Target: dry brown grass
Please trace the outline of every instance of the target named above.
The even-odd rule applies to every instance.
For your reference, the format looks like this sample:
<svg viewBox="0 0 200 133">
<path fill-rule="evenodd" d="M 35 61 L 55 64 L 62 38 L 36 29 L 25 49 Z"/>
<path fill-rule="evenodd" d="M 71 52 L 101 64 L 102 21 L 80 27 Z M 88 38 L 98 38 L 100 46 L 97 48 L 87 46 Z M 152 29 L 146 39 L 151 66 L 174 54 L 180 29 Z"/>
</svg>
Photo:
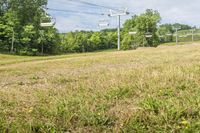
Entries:
<svg viewBox="0 0 200 133">
<path fill-rule="evenodd" d="M 164 46 L 156 48 L 139 49 L 135 51 L 109 52 L 105 52 L 86 54 L 79 54 L 50 57 L 18 57 L 12 56 L 8 58 L 6 55 L 0 55 L 0 65 L 0 131 L 5 132 L 68 132 L 70 131 L 75 132 L 183 132 L 181 131 L 191 132 L 200 130 L 200 44 L 192 44 L 194 45 L 170 46 Z"/>
</svg>

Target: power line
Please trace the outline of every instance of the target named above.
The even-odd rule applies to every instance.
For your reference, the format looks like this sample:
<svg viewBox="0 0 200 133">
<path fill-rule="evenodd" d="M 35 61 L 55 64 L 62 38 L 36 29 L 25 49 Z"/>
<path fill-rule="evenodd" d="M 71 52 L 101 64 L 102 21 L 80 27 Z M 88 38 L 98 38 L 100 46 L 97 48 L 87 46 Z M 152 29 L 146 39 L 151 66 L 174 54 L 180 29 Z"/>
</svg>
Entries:
<svg viewBox="0 0 200 133">
<path fill-rule="evenodd" d="M 88 2 L 81 0 L 66 0 L 72 2 L 79 3 L 91 6 L 105 8 L 106 9 L 110 9 L 118 11 L 120 11 L 122 10 L 116 7 L 112 7 L 100 5 Z M 131 14 L 136 14 L 133 12 L 128 12 Z"/>
<path fill-rule="evenodd" d="M 132 14 L 131 12 L 127 12 L 127 8 L 122 9 L 118 9 L 114 8 L 116 9 L 107 6 L 99 5 L 92 3 L 87 2 L 82 0 L 67 0 L 67 1 L 79 3 L 86 5 L 92 6 L 94 7 L 98 7 L 105 8 L 110 10 L 110 12 L 111 13 L 107 14 L 109 16 L 118 16 L 118 23 L 119 21 L 118 26 L 118 50 L 120 50 L 120 28 L 121 22 L 120 24 L 121 20 L 120 17 L 124 15 L 129 15 L 130 13 Z M 103 13 L 99 14 L 101 13 L 87 12 L 83 11 L 85 12 L 70 10 L 65 10 L 57 9 L 47 8 L 47 10 L 59 11 L 64 12 L 76 13 L 83 14 L 98 15 L 106 15 L 106 14 Z M 108 25 L 107 23 L 106 25 Z"/>
<path fill-rule="evenodd" d="M 88 2 L 81 0 L 66 0 L 72 2 L 79 3 L 91 6 L 99 7 L 107 9 L 119 10 L 116 8 L 110 7 L 96 4 Z"/>
<path fill-rule="evenodd" d="M 98 7 L 111 10 L 120 11 L 124 9 L 118 9 L 120 8 L 106 6 L 93 3 L 87 2 L 83 0 L 67 0 L 64 2 L 68 1 L 74 3 L 78 3 L 90 6 L 94 7 Z M 83 13 L 85 14 L 98 15 L 98 14 L 90 12 L 89 13 L 87 12 Z M 133 12 L 129 12 L 129 14 L 135 14 Z M 72 11 L 73 14 L 75 12 L 73 11 Z M 67 12 L 71 12 L 70 10 Z"/>
<path fill-rule="evenodd" d="M 78 14 L 82 14 L 95 15 L 101 15 L 99 16 L 108 15 L 103 13 L 98 13 L 90 12 L 82 11 L 68 10 L 59 9 L 49 8 L 45 8 L 48 10 L 53 11 L 64 12 Z"/>
</svg>

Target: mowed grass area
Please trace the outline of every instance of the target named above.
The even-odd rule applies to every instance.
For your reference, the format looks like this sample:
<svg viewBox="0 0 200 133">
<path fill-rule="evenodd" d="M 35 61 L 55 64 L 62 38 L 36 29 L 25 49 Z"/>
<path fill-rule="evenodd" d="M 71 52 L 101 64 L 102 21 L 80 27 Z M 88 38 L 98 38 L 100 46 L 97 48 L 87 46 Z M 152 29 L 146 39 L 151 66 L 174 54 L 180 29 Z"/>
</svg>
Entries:
<svg viewBox="0 0 200 133">
<path fill-rule="evenodd" d="M 0 132 L 17 132 L 21 133 L 26 132 L 53 132 L 83 132 L 87 133 L 92 132 L 142 132 L 140 133 L 149 132 L 200 132 L 200 44 L 190 44 L 192 45 L 168 46 L 161 46 L 157 48 L 141 48 L 137 50 L 116 52 L 104 52 L 85 54 L 77 54 L 47 57 L 27 57 L 0 55 Z"/>
</svg>

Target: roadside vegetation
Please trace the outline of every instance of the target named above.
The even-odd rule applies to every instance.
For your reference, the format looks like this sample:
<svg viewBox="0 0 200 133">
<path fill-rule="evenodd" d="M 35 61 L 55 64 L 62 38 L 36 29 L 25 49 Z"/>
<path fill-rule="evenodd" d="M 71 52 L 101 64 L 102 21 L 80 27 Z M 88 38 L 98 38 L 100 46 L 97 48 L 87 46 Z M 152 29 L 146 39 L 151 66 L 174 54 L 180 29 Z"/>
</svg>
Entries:
<svg viewBox="0 0 200 133">
<path fill-rule="evenodd" d="M 0 55 L 3 63 L 0 66 L 0 132 L 131 132 L 198 132 L 200 128 L 200 44 L 191 44 L 190 45 L 168 46 L 161 46 L 157 48 L 139 48 L 139 50 L 115 52 L 110 51 L 87 54 L 77 54 L 47 57 L 31 57 L 4 55 Z M 12 62 L 15 58 L 18 62 Z"/>
</svg>

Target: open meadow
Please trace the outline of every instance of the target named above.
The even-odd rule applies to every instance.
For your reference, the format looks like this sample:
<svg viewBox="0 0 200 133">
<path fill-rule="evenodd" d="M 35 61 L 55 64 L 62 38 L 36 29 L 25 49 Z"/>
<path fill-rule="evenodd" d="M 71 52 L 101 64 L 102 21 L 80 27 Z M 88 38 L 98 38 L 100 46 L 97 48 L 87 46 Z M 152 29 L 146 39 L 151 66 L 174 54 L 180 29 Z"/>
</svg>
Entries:
<svg viewBox="0 0 200 133">
<path fill-rule="evenodd" d="M 157 48 L 140 48 L 136 50 L 116 52 L 118 51 L 113 51 L 79 54 L 73 54 L 57 56 L 43 57 L 13 56 L 0 54 L 0 132 L 16 132 L 20 133 L 27 132 L 52 132 L 83 132 L 87 133 L 92 132 L 139 132 L 143 133 L 164 132 L 168 133 L 173 132 L 200 132 L 200 43 L 198 44 L 181 45 L 177 46 L 161 46 Z"/>
</svg>

